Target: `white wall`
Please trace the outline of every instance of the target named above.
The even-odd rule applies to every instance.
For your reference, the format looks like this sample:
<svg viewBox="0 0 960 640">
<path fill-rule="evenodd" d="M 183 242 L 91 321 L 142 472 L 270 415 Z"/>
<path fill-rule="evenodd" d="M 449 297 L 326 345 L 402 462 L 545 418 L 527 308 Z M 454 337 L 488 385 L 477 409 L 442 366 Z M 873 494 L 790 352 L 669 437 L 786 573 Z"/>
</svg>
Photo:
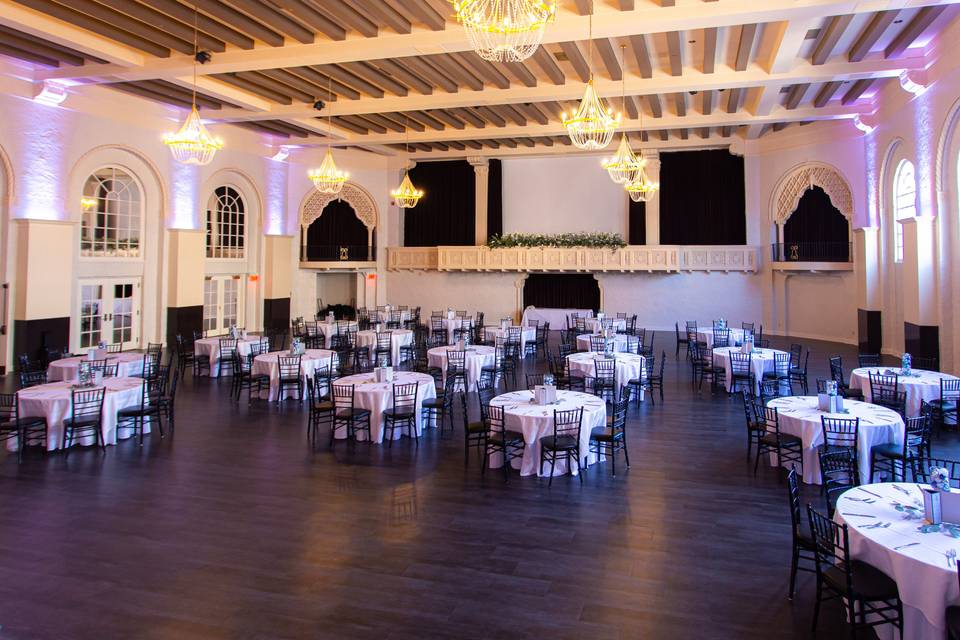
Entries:
<svg viewBox="0 0 960 640">
<path fill-rule="evenodd" d="M 605 232 L 627 235 L 626 214 L 628 200 L 622 187 L 612 182 L 600 165 L 601 156 L 555 156 L 547 158 L 512 158 L 503 160 L 503 233 L 532 233 Z"/>
<path fill-rule="evenodd" d="M 356 300 L 356 275 L 352 273 L 317 273 L 316 278 L 316 297 L 321 300 L 324 306 L 339 304 L 353 304 Z"/>
</svg>

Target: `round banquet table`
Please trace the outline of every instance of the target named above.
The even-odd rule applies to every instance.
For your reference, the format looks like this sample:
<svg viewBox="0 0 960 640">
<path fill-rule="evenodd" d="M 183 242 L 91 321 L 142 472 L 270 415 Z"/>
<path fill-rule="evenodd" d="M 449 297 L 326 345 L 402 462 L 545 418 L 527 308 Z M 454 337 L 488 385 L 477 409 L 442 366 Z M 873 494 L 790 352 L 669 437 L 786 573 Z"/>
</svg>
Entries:
<svg viewBox="0 0 960 640">
<path fill-rule="evenodd" d="M 631 380 L 645 378 L 645 357 L 630 353 L 615 353 L 611 355 L 615 361 L 615 382 L 619 390 Z M 576 374 L 586 377 L 595 377 L 596 373 L 595 359 L 603 358 L 603 354 L 585 352 L 583 353 L 574 353 L 567 356 L 571 374 Z M 642 389 L 640 399 L 644 399 Z"/>
<path fill-rule="evenodd" d="M 252 375 L 269 375 L 270 385 L 268 399 L 272 401 L 279 400 L 279 356 L 286 357 L 290 355 L 288 351 L 264 353 L 254 357 L 252 368 Z M 306 379 L 312 377 L 318 367 L 328 367 L 332 375 L 339 363 L 337 354 L 333 351 L 317 349 L 306 349 L 301 359 L 300 373 L 305 386 Z M 285 398 L 294 392 L 289 389 L 285 391 Z"/>
<path fill-rule="evenodd" d="M 627 322 L 626 319 L 620 318 L 605 318 L 604 321 L 608 323 L 614 330 L 620 332 L 625 331 Z M 590 332 L 598 332 L 602 327 L 601 322 L 595 318 L 585 318 L 585 327 Z"/>
<path fill-rule="evenodd" d="M 708 347 L 713 348 L 713 331 L 712 327 L 699 327 L 697 331 L 697 341 L 706 343 Z M 729 338 L 731 346 L 742 344 L 744 337 L 744 332 L 742 329 L 734 328 L 729 328 Z"/>
<path fill-rule="evenodd" d="M 382 443 L 384 435 L 383 424 L 383 411 L 393 407 L 393 384 L 410 384 L 416 382 L 418 386 L 415 411 L 416 428 L 418 435 L 423 433 L 423 413 L 420 408 L 423 400 L 436 398 L 436 390 L 434 378 L 427 374 L 395 371 L 392 382 L 376 382 L 374 373 L 357 374 L 335 380 L 336 385 L 354 385 L 354 407 L 371 410 L 370 422 L 372 442 Z M 346 439 L 346 427 L 339 427 L 334 436 L 339 439 Z M 401 439 L 401 429 L 394 429 L 393 440 Z M 365 434 L 358 433 L 358 439 L 365 439 Z"/>
<path fill-rule="evenodd" d="M 775 354 L 782 354 L 786 352 L 773 349 L 764 349 L 754 348 L 751 354 L 751 369 L 755 379 L 753 394 L 759 395 L 759 385 L 764 373 L 775 369 Z M 740 347 L 720 347 L 713 350 L 714 362 L 725 369 L 725 387 L 729 393 L 732 389 L 732 373 L 730 352 L 735 351 L 740 352 Z M 790 393 L 789 385 L 782 383 L 784 385 L 783 392 Z"/>
<path fill-rule="evenodd" d="M 379 322 L 384 324 L 390 321 L 391 312 L 384 310 L 378 311 L 371 311 L 367 313 L 371 323 L 375 323 Z M 401 323 L 409 321 L 412 317 L 410 310 L 400 311 L 400 321 Z M 397 311 L 395 308 L 390 311 Z"/>
<path fill-rule="evenodd" d="M 495 347 L 475 345 L 466 347 L 465 363 L 468 391 L 475 391 L 480 377 L 481 369 L 485 366 L 493 366 L 495 362 Z M 449 346 L 433 347 L 428 352 L 428 366 L 442 368 L 444 384 L 446 384 L 447 358 L 447 352 L 457 350 Z"/>
<path fill-rule="evenodd" d="M 389 330 L 391 333 L 391 364 L 395 367 L 400 364 L 400 348 L 413 343 L 414 335 L 413 331 L 405 329 L 395 329 Z M 372 359 L 377 345 L 377 332 L 373 330 L 365 330 L 357 332 L 356 337 L 356 343 L 359 347 L 368 346 Z"/>
<path fill-rule="evenodd" d="M 900 375 L 900 368 L 880 367 L 865 367 L 855 369 L 851 372 L 850 383 L 850 388 L 861 390 L 866 401 L 872 401 L 872 397 L 869 379 L 869 374 L 897 375 L 899 388 L 906 393 L 906 416 L 919 416 L 922 401 L 938 400 L 940 396 L 940 379 L 957 379 L 953 375 L 930 371 L 913 369 L 910 376 Z"/>
<path fill-rule="evenodd" d="M 498 325 L 492 325 L 484 328 L 484 337 L 486 341 L 494 342 L 498 339 L 503 340 L 507 340 L 509 332 L 504 330 Z M 534 342 L 536 339 L 536 328 L 532 327 L 522 327 L 520 333 L 520 351 L 521 355 L 525 352 L 526 346 L 528 342 Z"/>
<path fill-rule="evenodd" d="M 608 345 L 612 345 L 614 352 L 621 353 L 629 353 L 628 348 L 628 338 L 634 338 L 637 342 L 639 347 L 639 339 L 625 334 L 616 334 L 607 340 Z M 579 351 L 589 352 L 591 349 L 591 339 L 595 334 L 582 334 L 577 336 L 577 347 Z"/>
<path fill-rule="evenodd" d="M 79 378 L 79 371 L 80 363 L 89 359 L 85 356 L 80 356 L 54 360 L 48 365 L 47 376 L 48 381 L 53 382 L 60 381 L 77 382 Z M 126 352 L 107 354 L 106 359 L 108 365 L 118 364 L 117 377 L 129 377 L 142 375 L 143 369 L 143 363 L 146 353 Z"/>
<path fill-rule="evenodd" d="M 209 375 L 212 377 L 219 377 L 220 347 L 220 340 L 229 338 L 226 335 L 199 339 L 195 341 L 194 345 L 195 357 L 202 358 L 208 358 L 210 364 L 209 369 Z M 248 356 L 251 350 L 250 345 L 259 343 L 262 337 L 258 336 L 248 335 L 245 339 L 238 339 L 237 344 L 237 351 L 242 356 Z"/>
<path fill-rule="evenodd" d="M 800 437 L 802 441 L 803 469 L 803 481 L 810 484 L 822 484 L 817 449 L 823 442 L 821 417 L 848 419 L 860 417 L 858 440 L 858 464 L 861 481 L 869 481 L 870 473 L 871 450 L 873 446 L 889 443 L 902 444 L 904 436 L 904 421 L 895 411 L 869 403 L 845 399 L 844 404 L 845 413 L 829 413 L 818 410 L 818 396 L 793 396 L 771 399 L 766 406 L 778 409 L 780 429 L 782 433 Z M 771 465 L 775 465 L 775 455 L 771 454 Z"/>
<path fill-rule="evenodd" d="M 452 344 L 455 342 L 454 335 L 455 330 L 463 327 L 465 321 L 472 322 L 472 318 L 455 317 L 451 319 L 444 317 L 442 320 L 442 325 L 446 333 L 446 338 L 447 344 Z M 432 319 L 431 317 L 430 334 L 433 335 Z"/>
<path fill-rule="evenodd" d="M 64 380 L 23 389 L 17 393 L 18 409 L 21 417 L 45 417 L 48 425 L 47 442 L 47 450 L 53 450 L 61 448 L 64 429 L 63 420 L 71 415 L 73 383 Z M 124 427 L 122 433 L 118 434 L 117 423 L 117 414 L 118 410 L 141 405 L 143 379 L 126 377 L 103 378 L 102 386 L 106 388 L 102 414 L 102 430 L 104 442 L 109 445 L 115 445 L 118 439 L 124 439 L 132 435 L 132 428 Z M 75 438 L 74 443 L 86 446 L 96 444 L 95 435 L 89 434 L 80 438 Z M 8 441 L 8 449 L 16 450 L 16 439 Z M 144 425 L 144 432 L 150 432 L 150 424 L 147 420 Z"/>
<path fill-rule="evenodd" d="M 938 530 L 921 533 L 919 529 L 924 524 L 921 492 L 915 483 L 884 483 L 866 485 L 848 490 L 838 498 L 834 521 L 847 525 L 851 558 L 869 563 L 884 572 L 896 582 L 903 605 L 904 621 L 903 637 L 912 640 L 943 640 L 946 636 L 945 611 L 947 606 L 960 604 L 957 569 L 946 557 L 949 550 L 960 550 L 960 542 L 953 536 L 960 536 L 960 528 L 939 526 Z M 874 628 L 879 638 L 896 638 L 897 634 L 892 625 L 885 625 Z"/>
<path fill-rule="evenodd" d="M 580 433 L 580 462 L 582 469 L 604 458 L 590 451 L 589 442 L 592 428 L 606 426 L 606 404 L 602 399 L 590 394 L 568 391 L 557 391 L 557 403 L 552 405 L 538 405 L 533 403 L 533 391 L 523 390 L 503 394 L 491 400 L 491 405 L 504 407 L 505 428 L 522 433 L 525 441 L 525 448 L 522 457 L 511 461 L 513 468 L 519 467 L 521 475 L 548 475 L 550 466 L 546 463 L 543 470 L 539 470 L 540 450 L 539 438 L 553 434 L 554 411 L 563 411 L 584 407 Z M 504 464 L 501 452 L 490 456 L 490 468 L 499 468 Z M 554 475 L 561 475 L 568 472 L 566 460 L 557 459 Z"/>
<path fill-rule="evenodd" d="M 331 342 L 332 336 L 336 335 L 340 332 L 356 332 L 358 329 L 358 323 L 354 321 L 341 321 L 330 323 L 323 321 L 315 323 L 318 333 L 323 336 L 326 346 L 331 346 Z"/>
</svg>

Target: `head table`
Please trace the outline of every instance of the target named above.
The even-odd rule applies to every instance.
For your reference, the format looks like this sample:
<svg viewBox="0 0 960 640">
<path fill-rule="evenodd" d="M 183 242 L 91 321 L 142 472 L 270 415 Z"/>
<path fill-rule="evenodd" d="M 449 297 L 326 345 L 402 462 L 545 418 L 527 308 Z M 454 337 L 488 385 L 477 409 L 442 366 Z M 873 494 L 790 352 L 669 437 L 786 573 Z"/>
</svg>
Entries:
<svg viewBox="0 0 960 640">
<path fill-rule="evenodd" d="M 264 353 L 254 357 L 251 371 L 253 375 L 268 375 L 270 380 L 269 400 L 274 401 L 279 398 L 279 381 L 280 375 L 279 358 L 292 356 L 288 351 Z M 301 378 L 305 383 L 306 379 L 312 377 L 318 368 L 327 367 L 331 375 L 335 376 L 339 361 L 337 353 L 329 350 L 315 349 L 306 349 L 301 358 L 300 369 Z M 289 395 L 294 392 L 289 389 L 285 393 Z"/>
<path fill-rule="evenodd" d="M 86 356 L 79 356 L 60 359 L 53 361 L 48 365 L 47 376 L 48 381 L 53 382 L 60 381 L 77 382 L 79 378 L 79 370 L 81 362 L 89 360 Z M 128 377 L 141 375 L 143 371 L 143 364 L 146 354 L 133 352 L 110 353 L 106 357 L 107 365 L 118 365 L 117 377 Z"/>
<path fill-rule="evenodd" d="M 420 406 L 424 400 L 436 398 L 435 380 L 430 375 L 411 372 L 395 372 L 392 382 L 376 382 L 374 373 L 366 373 L 347 376 L 334 381 L 335 385 L 354 385 L 354 407 L 371 410 L 370 422 L 372 442 L 382 443 L 384 437 L 383 422 L 383 411 L 392 408 L 394 384 L 418 384 L 415 412 L 416 427 L 418 435 L 423 433 L 423 418 Z M 340 427 L 335 434 L 336 438 L 343 439 L 347 436 L 345 427 Z M 402 435 L 400 429 L 394 429 L 393 440 L 399 439 Z M 365 439 L 365 434 L 360 433 L 357 439 Z"/>
<path fill-rule="evenodd" d="M 568 391 L 557 391 L 557 405 L 533 405 L 533 392 L 525 390 L 503 394 L 492 399 L 490 405 L 504 407 L 505 428 L 523 434 L 525 448 L 522 458 L 514 459 L 511 464 L 515 467 L 519 464 L 521 475 L 549 475 L 550 465 L 545 463 L 543 470 L 539 469 L 540 451 L 539 438 L 553 435 L 554 411 L 563 411 L 584 407 L 580 433 L 580 447 L 581 467 L 585 467 L 602 459 L 598 454 L 589 452 L 590 434 L 593 428 L 606 426 L 606 404 L 602 399 L 590 394 Z M 503 455 L 499 453 L 490 456 L 490 468 L 500 468 L 503 464 Z M 555 475 L 561 475 L 569 471 L 565 460 L 556 460 Z"/>
<path fill-rule="evenodd" d="M 493 366 L 495 362 L 495 347 L 474 345 L 465 347 L 465 363 L 468 391 L 474 391 L 479 380 L 481 371 L 484 366 Z M 428 352 L 428 366 L 442 368 L 444 384 L 446 384 L 447 358 L 448 351 L 456 351 L 456 347 L 450 346 L 433 347 Z"/>
<path fill-rule="evenodd" d="M 778 409 L 778 416 L 781 432 L 802 438 L 803 456 L 803 479 L 806 483 L 821 484 L 820 466 L 817 449 L 823 442 L 821 417 L 848 419 L 860 417 L 858 440 L 858 465 L 862 482 L 868 482 L 870 477 L 871 450 L 873 446 L 889 443 L 902 444 L 904 436 L 904 422 L 896 412 L 886 408 L 863 402 L 846 399 L 844 405 L 845 413 L 827 413 L 818 410 L 818 396 L 794 396 L 777 398 L 768 402 L 766 406 Z M 775 464 L 775 457 L 771 457 L 771 464 Z"/>
<path fill-rule="evenodd" d="M 946 637 L 945 610 L 947 606 L 960 604 L 960 588 L 958 584 L 956 563 L 948 558 L 948 552 L 960 550 L 960 526 L 927 527 L 923 533 L 920 528 L 924 525 L 921 491 L 916 483 L 885 483 L 864 485 L 849 490 L 838 498 L 834 521 L 847 525 L 851 557 L 869 563 L 884 572 L 897 583 L 904 610 L 904 627 L 903 638 L 911 640 L 941 640 Z M 891 625 L 876 628 L 879 638 L 894 638 L 898 636 Z"/>
<path fill-rule="evenodd" d="M 45 417 L 48 425 L 47 442 L 47 450 L 61 449 L 64 430 L 63 419 L 71 417 L 73 383 L 61 381 L 35 386 L 17 392 L 18 409 L 22 417 Z M 131 435 L 130 430 L 124 429 L 125 433 L 118 434 L 117 423 L 117 412 L 122 409 L 139 406 L 142 398 L 143 378 L 104 378 L 102 385 L 106 390 L 104 397 L 101 428 L 105 445 L 115 445 L 118 439 L 123 439 Z M 75 439 L 73 444 L 92 445 L 97 443 L 92 434 Z M 8 448 L 16 449 L 16 439 L 8 441 Z M 144 432 L 150 432 L 150 423 L 145 421 Z"/>
<path fill-rule="evenodd" d="M 862 390 L 865 401 L 870 402 L 872 398 L 869 378 L 870 374 L 897 375 L 899 388 L 906 393 L 906 416 L 917 416 L 920 412 L 921 402 L 940 399 L 940 380 L 945 379 L 957 379 L 953 375 L 923 370 L 912 370 L 910 375 L 901 375 L 899 368 L 881 367 L 865 367 L 855 369 L 851 372 L 850 383 L 850 388 Z"/>
</svg>

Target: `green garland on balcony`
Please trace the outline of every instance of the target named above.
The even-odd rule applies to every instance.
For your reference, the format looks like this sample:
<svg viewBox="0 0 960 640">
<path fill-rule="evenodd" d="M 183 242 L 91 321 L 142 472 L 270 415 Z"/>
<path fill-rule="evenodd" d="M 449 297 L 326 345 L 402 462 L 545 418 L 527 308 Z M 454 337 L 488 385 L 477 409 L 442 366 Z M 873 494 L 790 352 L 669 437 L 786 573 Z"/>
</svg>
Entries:
<svg viewBox="0 0 960 640">
<path fill-rule="evenodd" d="M 558 247 L 563 248 L 582 247 L 619 249 L 628 245 L 619 234 L 611 233 L 584 233 L 540 234 L 514 233 L 503 235 L 495 235 L 490 237 L 487 243 L 488 248 L 539 247 Z"/>
</svg>

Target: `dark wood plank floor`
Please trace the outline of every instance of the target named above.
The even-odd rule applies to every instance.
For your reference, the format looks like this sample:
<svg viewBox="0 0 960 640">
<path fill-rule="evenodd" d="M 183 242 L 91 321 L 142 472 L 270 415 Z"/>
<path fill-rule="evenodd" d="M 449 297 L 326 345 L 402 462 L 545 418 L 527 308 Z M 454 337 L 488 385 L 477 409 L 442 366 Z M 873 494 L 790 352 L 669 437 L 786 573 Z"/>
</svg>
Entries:
<svg viewBox="0 0 960 640">
<path fill-rule="evenodd" d="M 305 441 L 303 412 L 293 402 L 282 405 L 231 403 L 226 382 L 187 379 L 179 397 L 179 424 L 174 437 L 152 438 L 142 450 L 129 440 L 103 454 L 92 450 L 43 457 L 34 451 L 21 466 L 11 454 L 0 455 L 0 638 L 260 639 L 265 638 L 409 639 L 418 638 L 732 638 L 808 638 L 813 580 L 804 574 L 795 601 L 786 601 L 790 538 L 784 486 L 769 467 L 755 478 L 746 462 L 742 408 L 738 400 L 691 389 L 686 362 L 673 360 L 673 336 L 661 336 L 656 347 L 668 349 L 666 403 L 630 410 L 629 432 L 632 467 L 612 479 L 608 463 L 589 468 L 582 488 L 575 478 L 557 478 L 549 491 L 544 480 L 515 476 L 505 485 L 496 473 L 481 481 L 476 460 L 464 469 L 461 430 L 443 440 L 432 430 L 416 449 L 406 440 L 391 449 L 340 444 L 312 452 Z M 827 376 L 827 355 L 840 352 L 852 364 L 855 352 L 849 347 L 804 341 L 812 348 L 812 376 Z M 837 607 L 826 606 L 818 638 L 834 638 L 845 634 Z M 936 444 L 939 451 L 956 451 L 956 441 L 945 439 Z M 818 493 L 807 490 L 810 500 L 820 505 Z"/>
</svg>

